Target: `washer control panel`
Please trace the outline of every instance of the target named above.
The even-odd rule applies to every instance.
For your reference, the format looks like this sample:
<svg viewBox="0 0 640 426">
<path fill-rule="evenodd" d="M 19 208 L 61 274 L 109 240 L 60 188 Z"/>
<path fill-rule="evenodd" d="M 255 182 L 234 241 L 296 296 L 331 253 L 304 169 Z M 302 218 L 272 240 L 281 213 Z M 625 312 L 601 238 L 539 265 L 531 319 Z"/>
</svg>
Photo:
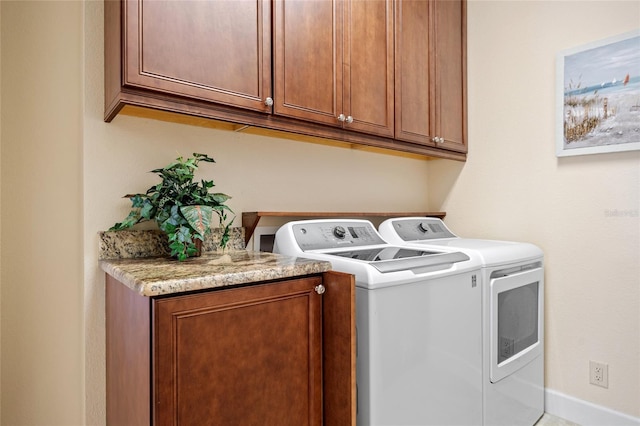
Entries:
<svg viewBox="0 0 640 426">
<path fill-rule="evenodd" d="M 379 235 L 372 224 L 368 221 L 364 220 L 353 220 L 351 221 L 333 221 L 311 222 L 293 225 L 292 228 L 295 240 L 299 246 L 303 251 L 348 247 L 366 246 L 371 245 L 384 244 L 385 242 Z"/>
<path fill-rule="evenodd" d="M 399 237 L 406 241 L 429 240 L 433 239 L 452 238 L 456 237 L 445 225 L 439 218 L 430 218 L 426 217 L 424 218 L 408 218 L 393 220 L 392 223 L 394 229 Z"/>
</svg>

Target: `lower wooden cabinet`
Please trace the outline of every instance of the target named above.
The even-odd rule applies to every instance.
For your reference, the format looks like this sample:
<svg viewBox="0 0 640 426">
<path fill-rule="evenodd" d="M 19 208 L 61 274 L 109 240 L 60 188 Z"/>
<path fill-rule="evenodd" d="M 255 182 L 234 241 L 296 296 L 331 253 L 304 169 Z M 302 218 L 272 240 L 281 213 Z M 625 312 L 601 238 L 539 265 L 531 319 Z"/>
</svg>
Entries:
<svg viewBox="0 0 640 426">
<path fill-rule="evenodd" d="M 108 275 L 106 282 L 107 357 L 107 424 L 115 425 L 355 425 L 355 350 L 354 281 L 351 275 L 328 272 L 323 274 L 247 286 L 157 298 L 142 297 Z"/>
</svg>

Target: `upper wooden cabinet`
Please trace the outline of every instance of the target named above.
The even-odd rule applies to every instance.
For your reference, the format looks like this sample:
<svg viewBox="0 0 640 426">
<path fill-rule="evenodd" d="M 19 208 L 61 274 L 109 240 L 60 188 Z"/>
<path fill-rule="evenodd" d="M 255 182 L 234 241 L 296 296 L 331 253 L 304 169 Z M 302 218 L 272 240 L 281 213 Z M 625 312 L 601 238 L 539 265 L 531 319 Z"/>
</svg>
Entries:
<svg viewBox="0 0 640 426">
<path fill-rule="evenodd" d="M 275 114 L 306 120 L 392 138 L 394 134 L 393 87 L 393 5 L 391 0 L 353 1 L 349 0 L 319 1 L 282 0 L 274 2 L 274 72 Z"/>
<path fill-rule="evenodd" d="M 279 136 L 317 142 L 320 138 L 368 147 L 457 160 L 466 160 L 466 0 L 241 0 L 189 1 L 105 0 L 105 121 L 111 121 L 126 104 L 197 117 L 190 121 L 182 117 L 173 121 L 200 123 L 199 118 L 213 119 L 254 133 L 277 131 Z"/>
<path fill-rule="evenodd" d="M 395 90 L 395 135 L 396 139 L 444 148 L 467 153 L 466 127 L 466 2 L 459 0 L 437 0 L 433 1 L 411 0 L 396 1 L 395 26 L 396 35 L 395 58 L 396 83 Z"/>
<path fill-rule="evenodd" d="M 219 1 L 168 1 L 133 0 L 125 2 L 105 1 L 106 32 L 119 25 L 117 21 L 121 15 L 122 39 L 118 44 L 119 37 L 106 38 L 106 58 L 112 57 L 118 63 L 117 56 L 122 56 L 122 67 L 107 68 L 107 82 L 112 88 L 106 99 L 107 113 L 118 105 L 112 104 L 120 91 L 120 86 L 154 91 L 255 110 L 268 112 L 272 109 L 264 103 L 271 95 L 271 0 Z M 122 45 L 124 52 L 118 52 Z"/>
</svg>

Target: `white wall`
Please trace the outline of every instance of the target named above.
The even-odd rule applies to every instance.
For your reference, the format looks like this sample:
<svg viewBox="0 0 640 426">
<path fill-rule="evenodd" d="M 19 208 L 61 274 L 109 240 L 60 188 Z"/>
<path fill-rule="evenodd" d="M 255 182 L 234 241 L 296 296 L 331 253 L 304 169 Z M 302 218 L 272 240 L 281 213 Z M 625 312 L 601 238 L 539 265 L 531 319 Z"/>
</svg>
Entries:
<svg viewBox="0 0 640 426">
<path fill-rule="evenodd" d="M 555 51 L 628 30 L 639 23 L 638 2 L 469 2 L 469 104 L 471 151 L 467 164 L 444 161 L 428 162 L 120 116 L 108 125 L 102 122 L 103 25 L 102 2 L 0 2 L 2 107 L 0 194 L 2 240 L 1 263 L 2 425 L 104 424 L 104 281 L 96 263 L 96 234 L 126 215 L 125 193 L 147 189 L 155 180 L 147 171 L 176 157 L 198 151 L 210 153 L 219 163 L 204 169 L 203 177 L 213 177 L 219 190 L 234 196 L 231 205 L 237 212 L 256 210 L 397 210 L 447 209 L 451 228 L 467 235 L 526 240 L 539 244 L 547 253 L 547 384 L 552 388 L 638 417 L 638 325 L 638 274 L 638 218 L 604 216 L 605 209 L 638 210 L 638 154 L 613 154 L 556 160 L 553 149 Z M 606 390 L 587 385 L 587 358 L 610 363 L 610 388 Z M 593 235 L 604 228 L 606 236 Z"/>
<path fill-rule="evenodd" d="M 546 255 L 546 386 L 551 389 L 640 418 L 640 152 L 555 158 L 555 61 L 557 52 L 635 29 L 640 28 L 640 2 L 625 1 L 474 1 L 468 4 L 469 137 L 471 153 L 465 166 L 445 161 L 430 162 L 429 177 L 430 208 L 448 211 L 447 221 L 458 233 L 469 236 L 530 241 L 540 246 Z M 609 364 L 609 388 L 605 389 L 589 384 L 589 359 Z M 617 217 L 610 213 L 616 210 L 623 213 Z"/>
</svg>

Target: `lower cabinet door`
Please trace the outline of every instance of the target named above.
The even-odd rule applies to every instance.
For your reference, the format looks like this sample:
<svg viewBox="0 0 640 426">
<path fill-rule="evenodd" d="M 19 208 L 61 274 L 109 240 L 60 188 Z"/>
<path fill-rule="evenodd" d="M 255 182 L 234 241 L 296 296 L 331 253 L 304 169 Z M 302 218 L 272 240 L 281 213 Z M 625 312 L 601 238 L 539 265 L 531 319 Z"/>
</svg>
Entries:
<svg viewBox="0 0 640 426">
<path fill-rule="evenodd" d="M 159 299 L 155 299 L 152 305 L 153 425 L 322 425 L 322 298 L 314 289 L 323 282 L 319 276 L 262 285 Z"/>
</svg>

